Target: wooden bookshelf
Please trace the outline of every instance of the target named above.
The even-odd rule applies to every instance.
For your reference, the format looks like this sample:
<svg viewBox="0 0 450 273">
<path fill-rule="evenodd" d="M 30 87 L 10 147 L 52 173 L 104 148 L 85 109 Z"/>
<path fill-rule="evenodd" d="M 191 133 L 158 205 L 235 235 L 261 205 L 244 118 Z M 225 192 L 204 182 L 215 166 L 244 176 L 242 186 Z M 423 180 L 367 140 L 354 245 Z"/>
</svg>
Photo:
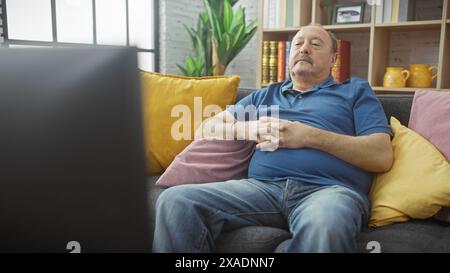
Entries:
<svg viewBox="0 0 450 273">
<path fill-rule="evenodd" d="M 440 56 L 441 58 L 440 60 L 442 71 L 440 79 L 441 83 L 441 87 L 444 88 L 450 89 L 450 23 L 447 23 L 444 30 L 442 34 L 443 38 L 443 45 L 442 51 Z"/>
<path fill-rule="evenodd" d="M 324 28 L 333 32 L 357 32 L 365 30 L 370 30 L 371 26 L 371 24 L 369 23 L 366 23 L 362 24 L 358 24 L 338 25 L 325 25 Z"/>
<path fill-rule="evenodd" d="M 262 40 L 259 44 L 259 53 L 257 65 L 257 86 L 261 88 L 262 70 L 262 47 L 263 41 L 273 41 L 286 40 L 294 36 L 301 27 L 313 22 L 323 24 L 324 28 L 335 33 L 338 39 L 348 40 L 352 42 L 351 54 L 352 58 L 351 75 L 367 79 L 376 93 L 394 93 L 398 94 L 413 93 L 417 88 L 386 88 L 382 86 L 385 68 L 389 66 L 401 66 L 407 69 L 409 64 L 418 63 L 425 63 L 438 66 L 438 76 L 431 89 L 446 91 L 450 91 L 450 0 L 442 0 L 442 14 L 425 20 L 393 23 L 375 23 L 376 9 L 369 5 L 365 6 L 365 21 L 360 24 L 342 24 L 336 25 L 324 24 L 328 20 L 324 20 L 325 16 L 320 4 L 321 0 L 302 0 L 301 13 L 303 19 L 308 17 L 306 12 L 310 13 L 310 20 L 299 26 L 287 28 L 266 29 L 260 28 L 259 33 Z M 263 23 L 264 7 L 264 1 L 260 1 L 259 10 L 259 20 Z M 355 0 L 334 0 L 335 3 L 355 2 Z M 359 0 L 359 2 L 367 2 L 364 0 Z"/>
<path fill-rule="evenodd" d="M 407 22 L 389 23 L 375 24 L 376 29 L 377 28 L 385 28 L 401 30 L 418 29 L 425 29 L 440 28 L 442 25 L 442 20 L 428 20 L 426 21 L 415 21 Z"/>
<path fill-rule="evenodd" d="M 419 89 L 420 88 L 389 88 L 378 86 L 372 86 L 372 88 L 374 91 L 387 92 L 406 93 L 412 93 Z M 435 88 L 425 88 L 428 90 L 438 90 Z M 443 91 L 450 91 L 450 89 L 440 89 Z"/>
</svg>

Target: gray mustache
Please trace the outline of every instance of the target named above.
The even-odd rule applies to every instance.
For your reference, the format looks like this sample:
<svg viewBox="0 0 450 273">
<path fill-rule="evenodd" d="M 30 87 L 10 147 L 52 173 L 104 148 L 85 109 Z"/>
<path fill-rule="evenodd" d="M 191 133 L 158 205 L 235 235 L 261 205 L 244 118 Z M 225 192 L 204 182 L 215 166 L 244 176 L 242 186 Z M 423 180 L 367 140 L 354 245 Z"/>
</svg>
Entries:
<svg viewBox="0 0 450 273">
<path fill-rule="evenodd" d="M 303 57 L 298 60 L 299 61 L 304 61 L 308 62 L 312 64 L 313 62 L 313 60 L 309 57 Z"/>
</svg>

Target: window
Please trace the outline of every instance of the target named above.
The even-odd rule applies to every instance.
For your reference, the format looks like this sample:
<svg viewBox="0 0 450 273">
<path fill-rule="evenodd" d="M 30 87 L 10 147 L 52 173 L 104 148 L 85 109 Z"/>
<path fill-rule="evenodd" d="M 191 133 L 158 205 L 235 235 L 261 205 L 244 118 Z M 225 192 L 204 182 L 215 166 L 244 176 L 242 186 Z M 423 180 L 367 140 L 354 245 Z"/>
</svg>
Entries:
<svg viewBox="0 0 450 273">
<path fill-rule="evenodd" d="M 158 71 L 157 45 L 158 25 L 158 0 L 32 0 L 0 0 L 3 18 L 4 46 L 9 47 L 27 46 L 58 47 L 92 45 L 109 45 L 134 46 L 138 48 L 139 68 L 146 71 Z"/>
</svg>

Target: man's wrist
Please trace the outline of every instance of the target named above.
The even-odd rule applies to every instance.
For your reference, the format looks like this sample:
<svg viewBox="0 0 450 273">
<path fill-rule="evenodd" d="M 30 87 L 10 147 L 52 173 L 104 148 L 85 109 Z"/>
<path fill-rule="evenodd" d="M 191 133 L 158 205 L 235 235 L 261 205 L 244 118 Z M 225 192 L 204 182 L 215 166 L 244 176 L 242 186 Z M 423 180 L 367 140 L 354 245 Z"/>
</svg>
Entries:
<svg viewBox="0 0 450 273">
<path fill-rule="evenodd" d="M 327 142 L 334 138 L 335 133 L 317 128 L 313 127 L 310 127 L 307 134 L 306 133 L 305 141 L 305 145 L 306 147 L 320 150 L 325 151 L 327 150 L 326 143 Z"/>
</svg>

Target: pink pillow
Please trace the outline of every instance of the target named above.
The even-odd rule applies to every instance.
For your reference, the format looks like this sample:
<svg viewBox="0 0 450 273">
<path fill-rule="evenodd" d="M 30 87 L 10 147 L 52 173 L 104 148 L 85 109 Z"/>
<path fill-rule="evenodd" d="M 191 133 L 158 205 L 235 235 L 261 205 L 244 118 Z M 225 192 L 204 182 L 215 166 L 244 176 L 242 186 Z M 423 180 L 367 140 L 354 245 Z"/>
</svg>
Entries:
<svg viewBox="0 0 450 273">
<path fill-rule="evenodd" d="M 414 96 L 409 123 L 408 127 L 421 135 L 427 139 L 446 157 L 447 161 L 450 161 L 450 93 L 439 91 L 423 91 L 416 91 Z M 442 208 L 435 216 L 436 219 L 450 222 L 450 208 Z"/>
<path fill-rule="evenodd" d="M 450 93 L 439 91 L 417 91 L 414 96 L 409 123 L 408 127 L 423 136 L 428 140 L 446 157 L 447 161 L 450 161 Z"/>
<path fill-rule="evenodd" d="M 236 141 L 216 140 L 196 140 L 189 145 L 176 157 L 156 183 L 159 186 L 168 187 L 183 184 L 192 184 L 223 181 L 232 179 L 246 177 L 249 161 L 254 151 L 255 146 L 255 142 L 240 140 Z"/>
</svg>

